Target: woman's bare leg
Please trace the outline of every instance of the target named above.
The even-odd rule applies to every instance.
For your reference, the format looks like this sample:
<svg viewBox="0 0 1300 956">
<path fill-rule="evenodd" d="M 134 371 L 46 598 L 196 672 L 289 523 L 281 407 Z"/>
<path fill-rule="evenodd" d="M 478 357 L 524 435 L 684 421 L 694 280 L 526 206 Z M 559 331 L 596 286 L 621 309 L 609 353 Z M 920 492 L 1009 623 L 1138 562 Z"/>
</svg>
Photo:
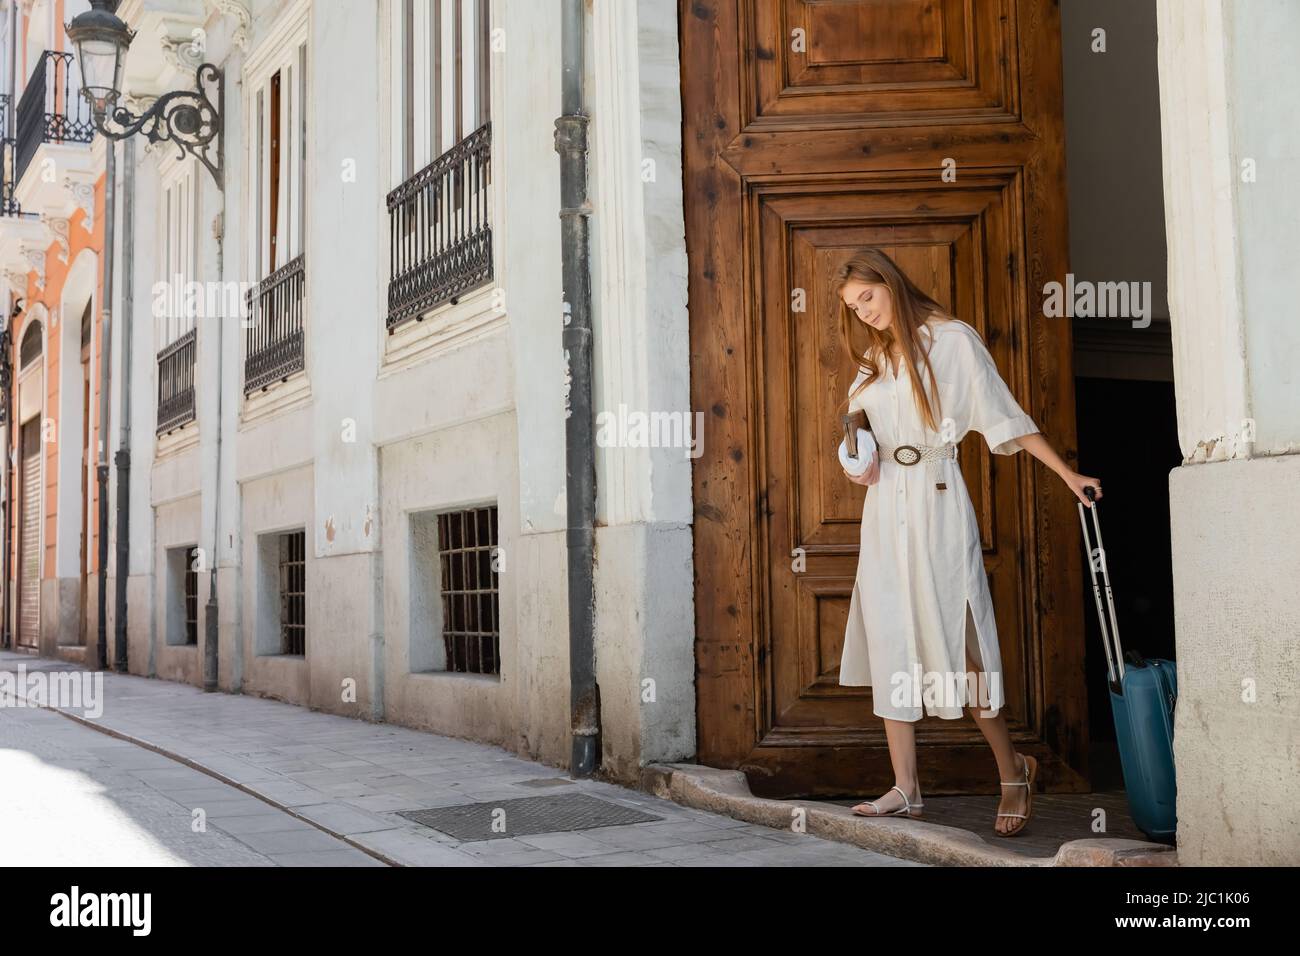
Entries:
<svg viewBox="0 0 1300 956">
<path fill-rule="evenodd" d="M 1024 766 L 1016 752 L 1002 711 L 980 710 L 966 705 L 965 711 L 975 722 L 993 751 L 997 764 L 1000 781 L 1018 781 L 1024 779 Z M 1001 787 L 1001 798 L 997 813 L 1024 813 L 1028 800 L 1027 787 Z M 995 827 L 998 832 L 1006 832 L 1020 822 L 1016 817 L 996 817 Z M 967 652 L 967 664 L 968 672 L 980 674 L 980 667 Z"/>
<path fill-rule="evenodd" d="M 913 722 L 883 718 L 891 760 L 895 778 L 895 785 L 906 792 L 908 801 L 914 804 L 920 801 L 915 742 L 915 726 Z M 898 791 L 892 789 L 874 801 L 881 813 L 904 808 L 904 802 Z M 864 802 L 853 808 L 861 813 L 869 816 L 874 813 L 873 808 Z"/>
</svg>

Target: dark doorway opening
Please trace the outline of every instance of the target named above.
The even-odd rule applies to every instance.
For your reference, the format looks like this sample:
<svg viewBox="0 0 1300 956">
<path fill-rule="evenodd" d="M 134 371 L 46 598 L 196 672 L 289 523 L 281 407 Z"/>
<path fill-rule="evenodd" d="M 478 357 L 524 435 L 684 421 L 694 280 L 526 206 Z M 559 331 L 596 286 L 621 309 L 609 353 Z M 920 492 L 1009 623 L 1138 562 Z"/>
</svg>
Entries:
<svg viewBox="0 0 1300 956">
<path fill-rule="evenodd" d="M 1105 492 L 1099 512 L 1122 645 L 1147 657 L 1175 658 L 1168 484 L 1169 472 L 1181 463 L 1174 402 L 1161 149 L 1155 0 L 1078 0 L 1062 4 L 1062 44 L 1070 231 L 1070 265 L 1074 286 L 1097 293 L 1091 306 L 1076 310 L 1071 320 L 1074 350 L 1079 471 L 1100 478 Z M 1107 681 L 1106 657 L 1085 562 L 1082 581 L 1090 746 L 1089 765 L 1093 791 L 1123 788 Z M 1135 293 L 1123 315 L 1113 308 L 1118 296 L 1101 305 L 1103 283 Z"/>
</svg>

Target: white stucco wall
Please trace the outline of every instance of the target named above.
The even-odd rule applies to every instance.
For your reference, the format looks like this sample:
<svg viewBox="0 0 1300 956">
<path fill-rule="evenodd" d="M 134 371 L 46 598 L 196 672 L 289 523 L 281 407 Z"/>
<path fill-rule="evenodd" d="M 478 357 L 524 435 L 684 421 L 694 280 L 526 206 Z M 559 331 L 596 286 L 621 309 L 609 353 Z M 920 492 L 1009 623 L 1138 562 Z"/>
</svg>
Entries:
<svg viewBox="0 0 1300 956">
<path fill-rule="evenodd" d="M 1300 484 L 1300 396 L 1294 370 L 1300 334 L 1288 308 L 1300 291 L 1296 270 L 1286 265 L 1300 230 L 1300 193 L 1291 181 L 1289 161 L 1300 154 L 1300 128 L 1288 121 L 1296 69 L 1289 41 L 1300 33 L 1300 8 L 1282 1 L 1216 0 L 1195 4 L 1160 0 L 1159 23 L 1163 148 L 1179 435 L 1186 462 L 1171 474 L 1170 489 L 1179 697 L 1175 720 L 1180 862 L 1186 865 L 1295 864 L 1300 861 L 1300 753 L 1300 659 L 1295 652 L 1300 623 L 1293 592 L 1300 569 L 1300 537 L 1294 491 Z M 1241 181 L 1244 158 L 1257 159 L 1257 180 Z"/>
<path fill-rule="evenodd" d="M 389 4 L 317 2 L 309 14 L 306 387 L 277 406 L 275 385 L 251 404 L 242 400 L 243 331 L 235 320 L 199 325 L 197 441 L 155 448 L 155 344 L 147 310 L 159 258 L 157 229 L 137 230 L 132 571 L 139 565 L 141 602 L 128 610 L 143 629 L 131 664 L 174 679 L 201 681 L 201 648 L 167 647 L 165 550 L 186 542 L 217 547 L 221 688 L 278 697 L 351 716 L 392 721 L 496 743 L 559 766 L 569 759 L 565 482 L 559 172 L 553 134 L 560 98 L 560 7 L 521 0 L 494 0 L 491 13 L 505 46 L 492 59 L 493 285 L 391 337 L 386 331 L 389 225 L 385 199 L 391 183 Z M 675 5 L 669 0 L 644 0 L 634 5 L 596 4 L 591 31 L 593 260 L 598 409 L 625 402 L 640 409 L 690 413 Z M 682 448 L 614 449 L 599 454 L 598 633 L 607 764 L 626 777 L 648 760 L 689 756 L 694 750 L 690 458 Z M 501 575 L 501 677 L 411 673 L 409 647 L 411 592 L 410 513 L 496 501 L 507 571 Z M 199 279 L 248 282 L 249 210 L 242 70 L 293 0 L 258 0 L 245 49 L 233 43 L 233 19 L 207 7 L 208 57 L 226 70 L 224 195 L 199 171 Z M 299 526 L 308 528 L 308 649 L 304 660 L 259 653 L 259 535 Z M 149 159 L 139 165 L 137 225 L 157 217 L 157 173 Z M 221 400 L 221 467 L 217 475 L 217 399 Z M 343 699 L 340 684 L 355 681 L 356 700 Z M 642 181 L 645 158 L 655 160 L 656 176 Z M 645 701 L 647 677 L 659 690 Z"/>
</svg>

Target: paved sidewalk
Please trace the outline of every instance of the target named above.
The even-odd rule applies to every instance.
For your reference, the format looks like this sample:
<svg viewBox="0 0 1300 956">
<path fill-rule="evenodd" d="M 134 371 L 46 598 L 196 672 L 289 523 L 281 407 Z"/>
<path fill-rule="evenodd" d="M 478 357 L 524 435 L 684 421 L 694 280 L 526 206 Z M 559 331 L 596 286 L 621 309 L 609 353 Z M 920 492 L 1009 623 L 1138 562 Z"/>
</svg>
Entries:
<svg viewBox="0 0 1300 956">
<path fill-rule="evenodd" d="M 190 764 L 264 802 L 382 861 L 398 865 L 463 866 L 496 865 L 587 866 L 911 866 L 919 864 L 807 834 L 762 826 L 686 806 L 610 783 L 570 779 L 564 771 L 521 759 L 498 748 L 398 727 L 330 715 L 263 698 L 204 692 L 186 684 L 104 673 L 102 715 L 93 718 L 79 708 L 60 708 L 62 714 Z M 401 817 L 397 812 L 564 793 L 582 793 L 616 805 L 646 812 L 659 819 L 642 823 L 464 841 Z M 74 671 L 74 665 L 0 651 L 0 670 Z M 221 807 L 208 806 L 209 818 L 241 840 L 238 823 L 222 822 Z M 174 764 L 177 774 L 194 773 Z M 9 707 L 0 707 L 1 723 Z"/>
<path fill-rule="evenodd" d="M 101 733 L 45 709 L 0 707 L 0 780 L 6 784 L 0 802 L 0 866 L 384 866 L 377 859 L 238 789 L 156 753 Z"/>
</svg>

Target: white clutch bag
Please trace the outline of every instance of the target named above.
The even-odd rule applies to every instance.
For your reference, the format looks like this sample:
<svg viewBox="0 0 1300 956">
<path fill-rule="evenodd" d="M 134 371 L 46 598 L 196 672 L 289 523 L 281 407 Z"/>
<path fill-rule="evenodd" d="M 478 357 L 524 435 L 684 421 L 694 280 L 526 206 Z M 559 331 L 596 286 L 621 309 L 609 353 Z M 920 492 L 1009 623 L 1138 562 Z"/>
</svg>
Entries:
<svg viewBox="0 0 1300 956">
<path fill-rule="evenodd" d="M 840 462 L 846 471 L 851 475 L 855 477 L 861 476 L 869 469 L 877 454 L 877 447 L 872 433 L 866 429 L 858 428 L 857 433 L 858 458 L 849 457 L 846 439 L 841 441 L 838 452 Z"/>
</svg>

